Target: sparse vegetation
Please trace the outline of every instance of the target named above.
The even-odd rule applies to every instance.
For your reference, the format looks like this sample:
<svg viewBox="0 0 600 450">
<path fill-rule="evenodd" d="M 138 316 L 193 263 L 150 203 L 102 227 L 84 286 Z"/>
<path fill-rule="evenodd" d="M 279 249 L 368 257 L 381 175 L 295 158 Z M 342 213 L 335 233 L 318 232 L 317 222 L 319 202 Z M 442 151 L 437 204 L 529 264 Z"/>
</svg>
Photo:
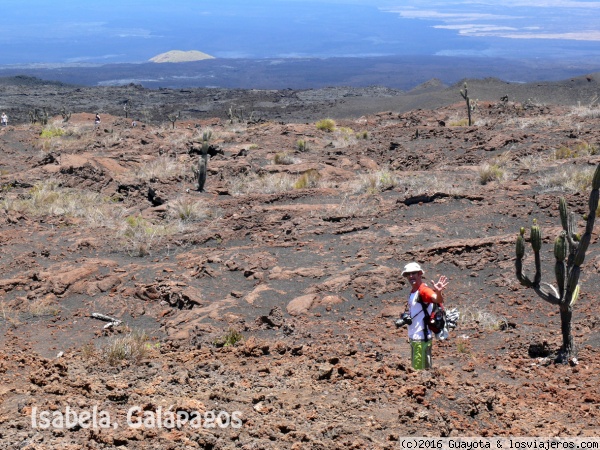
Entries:
<svg viewBox="0 0 600 450">
<path fill-rule="evenodd" d="M 238 343 L 244 341 L 244 338 L 241 332 L 233 328 L 231 328 L 222 336 L 214 340 L 213 344 L 217 347 L 225 347 L 234 346 Z"/>
<path fill-rule="evenodd" d="M 51 138 L 63 136 L 65 134 L 65 130 L 62 128 L 57 127 L 53 126 L 45 126 L 40 135 L 42 138 L 47 139 L 51 139 Z"/>
<path fill-rule="evenodd" d="M 461 327 L 468 328 L 480 328 L 489 331 L 497 331 L 507 327 L 507 319 L 490 311 L 486 308 L 469 305 L 470 306 L 463 307 L 459 306 Z"/>
<path fill-rule="evenodd" d="M 449 126 L 454 127 L 468 126 L 469 124 L 468 119 L 457 119 L 459 120 L 454 120 L 450 122 L 449 121 Z"/>
<path fill-rule="evenodd" d="M 165 180 L 173 178 L 185 178 L 185 165 L 176 159 L 165 155 L 156 158 L 141 165 L 138 170 L 135 171 L 136 178 L 142 181 L 146 181 L 155 182 L 159 180 Z"/>
<path fill-rule="evenodd" d="M 303 139 L 299 139 L 296 143 L 296 149 L 300 152 L 305 152 L 309 151 L 309 146 L 308 141 L 307 141 Z"/>
<path fill-rule="evenodd" d="M 394 173 L 387 169 L 382 169 L 380 170 L 360 175 L 354 190 L 355 193 L 363 193 L 374 194 L 392 189 L 398 185 L 398 176 Z"/>
<path fill-rule="evenodd" d="M 126 361 L 136 365 L 140 363 L 148 354 L 150 348 L 147 344 L 149 340 L 149 337 L 144 330 L 133 330 L 123 336 L 113 337 L 102 351 L 102 357 L 109 365 L 114 366 L 120 365 L 122 362 Z"/>
<path fill-rule="evenodd" d="M 506 174 L 504 169 L 498 164 L 493 164 L 485 163 L 480 167 L 478 172 L 479 176 L 480 183 L 484 185 L 490 182 L 495 181 L 502 181 L 505 177 Z"/>
<path fill-rule="evenodd" d="M 556 160 L 574 158 L 585 156 L 590 156 L 595 155 L 599 152 L 595 145 L 591 145 L 587 142 L 581 141 L 570 147 L 564 145 L 556 149 L 554 153 L 554 156 Z"/>
<path fill-rule="evenodd" d="M 291 154 L 284 152 L 279 152 L 274 155 L 273 160 L 273 164 L 278 165 L 289 165 L 294 164 L 297 162 L 295 158 Z"/>
<path fill-rule="evenodd" d="M 460 337 L 456 340 L 456 348 L 458 353 L 463 354 L 467 354 L 467 355 L 471 354 L 471 346 L 470 342 L 468 338 Z"/>
<path fill-rule="evenodd" d="M 538 183 L 544 188 L 548 190 L 568 191 L 579 192 L 584 191 L 590 188 L 594 172 L 593 168 L 568 165 L 559 167 L 539 178 Z"/>
<path fill-rule="evenodd" d="M 300 176 L 294 185 L 294 189 L 298 189 L 313 188 L 317 187 L 321 176 L 316 169 L 310 169 Z"/>
<path fill-rule="evenodd" d="M 125 242 L 126 248 L 130 255 L 141 257 L 149 255 L 152 249 L 158 246 L 163 237 L 174 233 L 175 230 L 171 224 L 154 224 L 138 215 L 136 216 L 130 216 L 125 219 L 125 223 L 121 231 L 121 235 L 125 238 Z"/>
<path fill-rule="evenodd" d="M 109 225 L 123 216 L 125 210 L 109 198 L 94 192 L 69 188 L 62 188 L 55 179 L 36 183 L 24 196 L 6 196 L 0 200 L 0 205 L 7 210 L 17 211 L 35 216 L 49 215 L 75 217 L 85 219 L 89 226 L 102 226 Z"/>
<path fill-rule="evenodd" d="M 329 132 L 333 132 L 336 128 L 336 124 L 334 120 L 332 119 L 323 119 L 316 122 L 316 128 L 319 130 Z"/>
<path fill-rule="evenodd" d="M 205 219 L 211 215 L 210 211 L 199 201 L 189 198 L 179 198 L 169 203 L 169 213 L 172 218 L 183 221 L 184 223 L 197 221 Z"/>
<path fill-rule="evenodd" d="M 325 219 L 333 217 L 345 217 L 349 218 L 354 217 L 362 217 L 374 215 L 379 211 L 379 203 L 375 201 L 376 197 L 370 196 L 365 197 L 363 196 L 350 196 L 346 194 L 342 198 L 341 202 L 337 205 L 333 211 L 328 211 L 322 215 Z"/>
<path fill-rule="evenodd" d="M 277 174 L 269 174 L 260 176 L 255 173 L 247 175 L 242 175 L 232 178 L 229 183 L 231 193 L 234 195 L 239 195 L 251 193 L 256 193 L 269 194 L 293 190 L 297 180 L 291 176 L 285 173 Z"/>
</svg>

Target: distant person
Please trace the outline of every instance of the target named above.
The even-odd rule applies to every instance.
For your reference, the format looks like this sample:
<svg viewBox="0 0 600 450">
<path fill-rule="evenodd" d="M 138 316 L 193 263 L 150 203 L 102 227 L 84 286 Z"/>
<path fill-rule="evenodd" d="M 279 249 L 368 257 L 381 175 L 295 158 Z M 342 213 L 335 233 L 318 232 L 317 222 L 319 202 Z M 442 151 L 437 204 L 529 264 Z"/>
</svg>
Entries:
<svg viewBox="0 0 600 450">
<path fill-rule="evenodd" d="M 100 118 L 99 114 L 96 114 L 95 119 L 95 123 L 96 125 L 100 124 L 101 121 Z"/>
<path fill-rule="evenodd" d="M 137 125 L 137 124 L 136 120 L 133 120 L 131 125 L 132 127 L 136 127 Z"/>
<path fill-rule="evenodd" d="M 1 120 L 2 126 L 7 126 L 8 121 L 8 117 L 6 113 L 4 111 L 1 116 Z"/>
</svg>

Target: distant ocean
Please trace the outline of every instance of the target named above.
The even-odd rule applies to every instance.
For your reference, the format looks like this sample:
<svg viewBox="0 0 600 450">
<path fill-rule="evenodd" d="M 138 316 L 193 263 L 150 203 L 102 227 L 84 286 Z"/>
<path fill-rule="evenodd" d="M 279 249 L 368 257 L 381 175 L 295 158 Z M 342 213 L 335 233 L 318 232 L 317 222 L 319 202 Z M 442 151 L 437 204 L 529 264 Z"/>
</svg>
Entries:
<svg viewBox="0 0 600 450">
<path fill-rule="evenodd" d="M 337 57 L 401 55 L 433 55 L 494 57 L 587 59 L 600 57 L 600 45 L 596 42 L 555 39 L 509 39 L 480 36 L 465 36 L 450 28 L 433 28 L 443 21 L 402 18 L 399 14 L 382 10 L 378 6 L 389 1 L 330 0 L 326 2 L 279 0 L 254 1 L 230 0 L 211 1 L 185 0 L 174 3 L 134 0 L 96 2 L 29 0 L 3 8 L 0 19 L 2 51 L 0 55 L 0 65 L 41 63 L 48 64 L 143 62 L 158 54 L 172 50 L 198 50 L 219 58 L 250 58 Z"/>
</svg>

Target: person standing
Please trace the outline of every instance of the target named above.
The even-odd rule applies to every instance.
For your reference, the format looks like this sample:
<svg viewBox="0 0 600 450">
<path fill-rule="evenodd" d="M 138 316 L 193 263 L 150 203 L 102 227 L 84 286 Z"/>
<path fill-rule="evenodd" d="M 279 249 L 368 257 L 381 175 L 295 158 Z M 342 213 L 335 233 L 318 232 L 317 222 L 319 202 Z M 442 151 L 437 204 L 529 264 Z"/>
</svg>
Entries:
<svg viewBox="0 0 600 450">
<path fill-rule="evenodd" d="M 8 121 L 8 117 L 6 113 L 4 112 L 3 112 L 0 118 L 2 125 L 3 126 L 7 126 Z"/>
<path fill-rule="evenodd" d="M 411 347 L 411 363 L 413 368 L 418 370 L 431 368 L 432 364 L 431 351 L 433 335 L 427 324 L 433 308 L 433 303 L 443 304 L 443 296 L 442 292 L 448 284 L 448 279 L 442 275 L 437 283 L 432 282 L 432 288 L 428 287 L 422 280 L 424 272 L 420 265 L 414 261 L 405 265 L 402 276 L 406 278 L 410 284 L 411 290 L 408 300 L 407 309 L 403 317 L 396 322 L 396 326 L 408 325 L 408 336 Z"/>
</svg>

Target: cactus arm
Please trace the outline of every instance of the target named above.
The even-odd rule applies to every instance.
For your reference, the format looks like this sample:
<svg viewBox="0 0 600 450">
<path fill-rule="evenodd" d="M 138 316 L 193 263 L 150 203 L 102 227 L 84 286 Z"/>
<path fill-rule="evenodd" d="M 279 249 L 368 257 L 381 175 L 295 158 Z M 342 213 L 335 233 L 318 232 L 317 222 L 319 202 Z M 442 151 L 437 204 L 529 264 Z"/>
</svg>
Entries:
<svg viewBox="0 0 600 450">
<path fill-rule="evenodd" d="M 517 278 L 521 284 L 527 287 L 533 288 L 540 298 L 552 304 L 560 304 L 560 292 L 552 285 L 541 281 L 541 259 L 540 255 L 541 243 L 541 232 L 535 221 L 531 229 L 531 244 L 534 252 L 535 262 L 535 274 L 533 282 L 523 271 L 523 259 L 525 252 L 525 245 L 524 234 L 525 230 L 522 228 L 516 243 L 516 260 L 515 265 Z"/>
</svg>

